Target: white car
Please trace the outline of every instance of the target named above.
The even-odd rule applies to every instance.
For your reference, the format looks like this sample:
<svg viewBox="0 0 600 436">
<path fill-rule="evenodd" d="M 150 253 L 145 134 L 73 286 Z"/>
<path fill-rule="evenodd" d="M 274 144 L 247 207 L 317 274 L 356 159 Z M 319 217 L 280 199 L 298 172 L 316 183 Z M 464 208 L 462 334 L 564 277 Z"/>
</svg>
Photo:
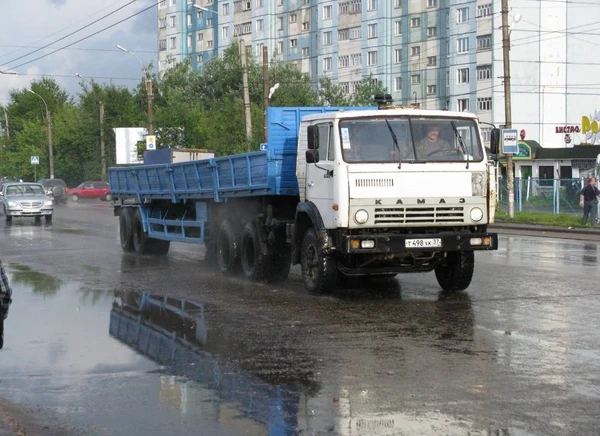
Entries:
<svg viewBox="0 0 600 436">
<path fill-rule="evenodd" d="M 0 209 L 4 212 L 7 222 L 11 222 L 13 217 L 35 217 L 35 221 L 40 221 L 42 216 L 45 217 L 46 222 L 51 222 L 54 208 L 53 200 L 47 195 L 42 185 L 37 183 L 4 182 L 0 190 Z"/>
</svg>

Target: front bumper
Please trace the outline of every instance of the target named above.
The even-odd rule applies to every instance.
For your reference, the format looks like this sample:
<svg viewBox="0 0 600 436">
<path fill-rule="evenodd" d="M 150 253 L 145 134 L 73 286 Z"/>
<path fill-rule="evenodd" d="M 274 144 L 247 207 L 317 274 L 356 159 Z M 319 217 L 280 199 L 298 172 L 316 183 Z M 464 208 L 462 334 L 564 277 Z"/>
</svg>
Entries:
<svg viewBox="0 0 600 436">
<path fill-rule="evenodd" d="M 443 232 L 445 233 L 405 234 L 396 234 L 386 233 L 362 235 L 345 235 L 339 248 L 345 254 L 379 254 L 398 255 L 412 253 L 430 253 L 456 251 L 497 250 L 498 246 L 498 237 L 496 233 Z M 373 248 L 362 248 L 366 244 L 362 241 L 373 241 Z M 408 246 L 409 242 L 412 245 L 422 242 L 421 246 Z M 438 246 L 426 246 L 433 243 Z"/>
<path fill-rule="evenodd" d="M 32 217 L 52 215 L 53 211 L 53 208 L 30 209 L 14 208 L 6 208 L 6 216 L 19 217 Z"/>
</svg>

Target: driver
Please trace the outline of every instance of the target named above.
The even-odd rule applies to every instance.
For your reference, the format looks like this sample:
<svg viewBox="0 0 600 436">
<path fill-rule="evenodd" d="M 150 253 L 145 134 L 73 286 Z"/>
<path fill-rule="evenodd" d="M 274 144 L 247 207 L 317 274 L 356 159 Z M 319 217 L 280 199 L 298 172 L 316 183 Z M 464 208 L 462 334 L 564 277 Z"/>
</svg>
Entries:
<svg viewBox="0 0 600 436">
<path fill-rule="evenodd" d="M 441 150 L 447 150 L 451 148 L 450 144 L 446 140 L 439 138 L 440 130 L 440 124 L 431 124 L 426 127 L 426 134 L 417 145 L 417 149 L 419 153 L 420 157 L 429 156 Z"/>
</svg>

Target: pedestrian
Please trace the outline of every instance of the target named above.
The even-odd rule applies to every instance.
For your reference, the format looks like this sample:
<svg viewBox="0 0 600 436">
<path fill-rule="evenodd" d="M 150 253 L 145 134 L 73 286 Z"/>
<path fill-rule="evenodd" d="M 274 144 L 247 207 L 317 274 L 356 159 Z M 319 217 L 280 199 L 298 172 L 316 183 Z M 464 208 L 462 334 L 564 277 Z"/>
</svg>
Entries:
<svg viewBox="0 0 600 436">
<path fill-rule="evenodd" d="M 9 283 L 4 267 L 0 259 L 0 349 L 3 348 L 4 330 L 4 320 L 7 318 L 8 314 L 9 307 L 12 301 L 12 290 Z"/>
<path fill-rule="evenodd" d="M 582 225 L 586 226 L 588 217 L 590 217 L 591 225 L 592 228 L 596 226 L 598 198 L 600 192 L 596 186 L 596 177 L 589 177 L 587 185 L 580 191 L 580 200 L 579 204 L 583 209 Z"/>
</svg>

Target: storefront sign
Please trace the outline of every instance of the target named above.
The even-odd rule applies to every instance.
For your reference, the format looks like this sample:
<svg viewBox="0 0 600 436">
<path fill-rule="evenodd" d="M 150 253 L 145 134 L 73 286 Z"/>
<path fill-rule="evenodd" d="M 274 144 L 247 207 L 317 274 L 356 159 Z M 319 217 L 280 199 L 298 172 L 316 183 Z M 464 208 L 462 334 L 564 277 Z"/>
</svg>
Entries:
<svg viewBox="0 0 600 436">
<path fill-rule="evenodd" d="M 561 133 L 559 134 L 570 133 L 579 133 L 581 130 L 580 126 L 570 126 L 566 125 L 568 126 L 556 126 L 555 129 L 555 133 Z"/>
</svg>

